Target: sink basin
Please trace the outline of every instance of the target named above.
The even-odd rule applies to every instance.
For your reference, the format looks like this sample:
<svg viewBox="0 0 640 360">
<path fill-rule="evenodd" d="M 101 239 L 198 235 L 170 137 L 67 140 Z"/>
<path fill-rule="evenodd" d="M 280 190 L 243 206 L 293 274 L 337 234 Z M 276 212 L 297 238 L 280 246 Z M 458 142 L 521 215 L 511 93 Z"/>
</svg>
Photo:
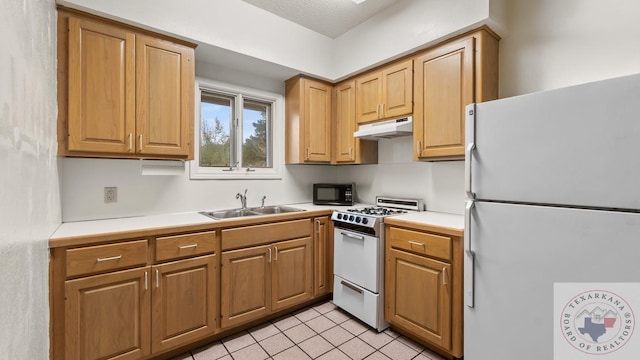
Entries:
<svg viewBox="0 0 640 360">
<path fill-rule="evenodd" d="M 232 209 L 230 210 L 224 210 L 208 212 L 200 212 L 200 214 L 216 219 L 223 219 L 240 217 L 251 216 L 255 216 L 259 214 L 248 210 L 236 209 Z"/>
<path fill-rule="evenodd" d="M 303 209 L 300 209 L 292 207 L 276 205 L 277 206 L 268 206 L 255 208 L 251 208 L 250 211 L 255 212 L 262 215 L 273 214 L 278 214 L 295 212 L 304 211 Z"/>
<path fill-rule="evenodd" d="M 276 214 L 280 214 L 303 211 L 305 210 L 286 206 L 277 205 L 275 206 L 269 206 L 245 209 L 233 209 L 214 211 L 204 211 L 199 213 L 214 219 L 224 219 L 241 217 L 252 216 L 267 215 Z"/>
</svg>

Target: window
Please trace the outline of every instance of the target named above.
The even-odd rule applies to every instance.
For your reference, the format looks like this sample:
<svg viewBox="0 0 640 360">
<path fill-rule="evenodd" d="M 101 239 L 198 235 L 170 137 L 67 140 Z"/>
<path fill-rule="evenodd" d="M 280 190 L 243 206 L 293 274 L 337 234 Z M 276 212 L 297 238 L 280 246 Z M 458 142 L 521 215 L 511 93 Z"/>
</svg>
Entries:
<svg viewBox="0 0 640 360">
<path fill-rule="evenodd" d="M 281 171 L 283 160 L 283 99 L 281 95 L 199 79 L 197 92 L 198 106 L 194 129 L 196 129 L 195 159 L 191 163 L 190 175 L 192 179 L 214 179 L 281 178 Z"/>
</svg>

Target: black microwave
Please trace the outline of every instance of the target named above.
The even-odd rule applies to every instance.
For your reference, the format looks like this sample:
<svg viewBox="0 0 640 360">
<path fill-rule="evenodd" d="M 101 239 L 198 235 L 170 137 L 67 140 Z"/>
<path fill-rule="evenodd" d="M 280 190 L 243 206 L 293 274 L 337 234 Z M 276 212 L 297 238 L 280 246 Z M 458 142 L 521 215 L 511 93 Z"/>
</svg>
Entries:
<svg viewBox="0 0 640 360">
<path fill-rule="evenodd" d="M 353 205 L 355 198 L 355 183 L 344 183 L 340 184 L 330 183 L 317 183 L 313 185 L 313 204 L 320 205 Z"/>
</svg>

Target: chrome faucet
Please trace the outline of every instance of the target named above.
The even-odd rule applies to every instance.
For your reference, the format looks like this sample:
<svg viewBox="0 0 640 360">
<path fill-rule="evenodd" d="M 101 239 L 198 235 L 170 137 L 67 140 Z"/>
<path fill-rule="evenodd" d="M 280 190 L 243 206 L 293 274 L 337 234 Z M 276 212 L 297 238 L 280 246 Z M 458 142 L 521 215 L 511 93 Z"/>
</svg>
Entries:
<svg viewBox="0 0 640 360">
<path fill-rule="evenodd" d="M 245 189 L 244 194 L 238 193 L 236 195 L 236 199 L 240 199 L 242 208 L 242 210 L 246 210 L 247 209 L 246 204 L 246 197 L 247 189 Z"/>
<path fill-rule="evenodd" d="M 265 198 L 266 200 L 266 195 L 262 197 L 261 202 L 261 208 L 264 208 Z"/>
</svg>

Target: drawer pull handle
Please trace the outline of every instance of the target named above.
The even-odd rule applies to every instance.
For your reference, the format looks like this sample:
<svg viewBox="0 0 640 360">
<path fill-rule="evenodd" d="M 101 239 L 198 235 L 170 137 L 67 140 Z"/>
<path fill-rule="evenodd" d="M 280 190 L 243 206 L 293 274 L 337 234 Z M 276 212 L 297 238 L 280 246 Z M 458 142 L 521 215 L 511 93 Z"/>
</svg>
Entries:
<svg viewBox="0 0 640 360">
<path fill-rule="evenodd" d="M 275 261 L 279 260 L 278 259 L 278 250 L 277 246 L 274 246 L 275 252 L 274 262 Z"/>
<path fill-rule="evenodd" d="M 145 277 L 144 275 L 145 279 L 145 290 L 149 289 L 148 288 L 148 273 L 146 270 L 144 273 Z"/>
<path fill-rule="evenodd" d="M 409 244 L 422 247 L 425 247 L 425 244 L 423 243 L 413 241 L 409 241 L 408 240 Z"/>
<path fill-rule="evenodd" d="M 178 245 L 179 249 L 183 249 L 196 248 L 198 246 L 197 242 L 196 244 L 192 244 L 188 245 L 179 246 Z"/>
<path fill-rule="evenodd" d="M 160 270 L 156 269 L 156 288 L 159 288 L 159 271 Z"/>
<path fill-rule="evenodd" d="M 114 260 L 118 260 L 122 258 L 122 255 L 120 255 L 116 256 L 103 258 L 97 258 L 97 262 L 110 261 Z"/>
<path fill-rule="evenodd" d="M 270 263 L 271 263 L 272 259 L 272 249 L 270 248 L 268 248 L 269 257 L 267 262 Z"/>
<path fill-rule="evenodd" d="M 341 285 L 342 285 L 360 294 L 364 293 L 363 292 L 363 290 L 356 287 L 344 281 L 341 281 Z"/>
</svg>

